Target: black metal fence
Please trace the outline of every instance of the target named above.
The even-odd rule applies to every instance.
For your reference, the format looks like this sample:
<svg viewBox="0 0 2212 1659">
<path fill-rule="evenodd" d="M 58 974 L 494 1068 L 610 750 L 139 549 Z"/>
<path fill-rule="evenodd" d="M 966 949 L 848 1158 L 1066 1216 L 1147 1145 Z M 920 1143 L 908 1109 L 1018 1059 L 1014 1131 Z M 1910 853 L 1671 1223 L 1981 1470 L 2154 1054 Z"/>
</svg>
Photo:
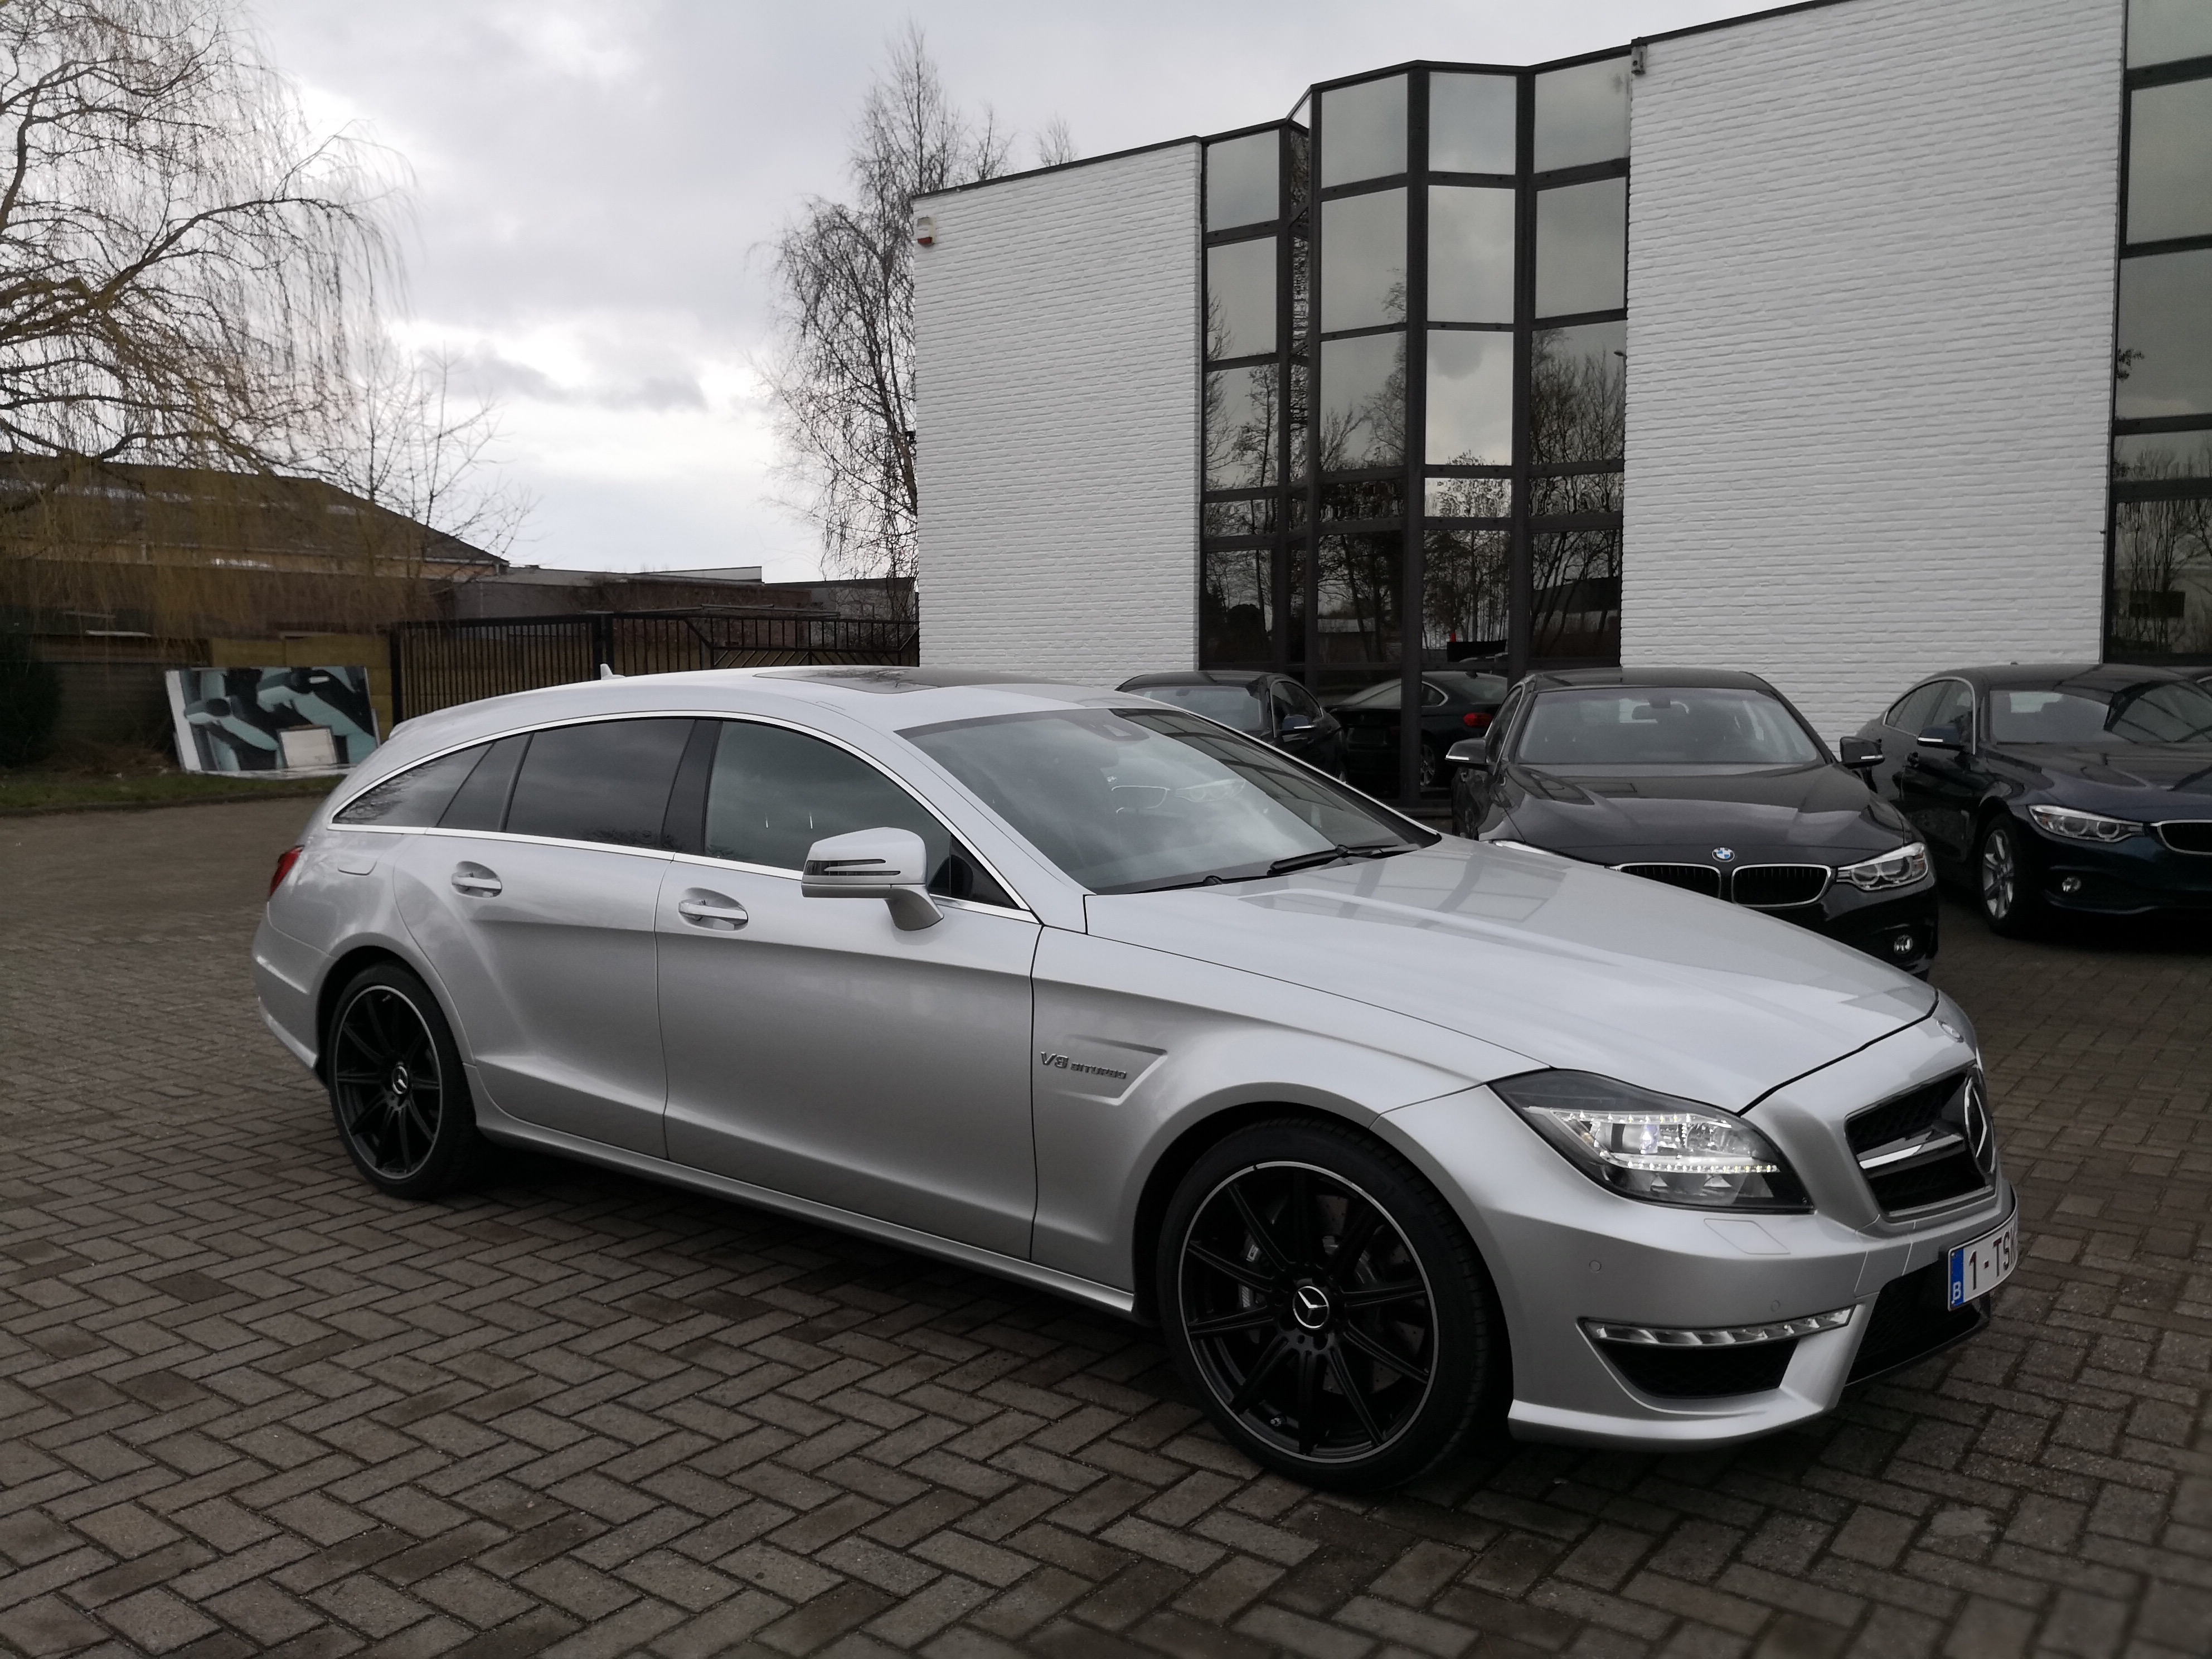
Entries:
<svg viewBox="0 0 2212 1659">
<path fill-rule="evenodd" d="M 626 676 L 705 669 L 803 665 L 918 664 L 918 626 L 915 622 L 841 617 L 807 611 L 693 609 L 678 611 L 586 613 L 556 617 L 398 623 L 389 635 L 392 722 L 480 698 L 597 678 L 603 664 Z"/>
</svg>

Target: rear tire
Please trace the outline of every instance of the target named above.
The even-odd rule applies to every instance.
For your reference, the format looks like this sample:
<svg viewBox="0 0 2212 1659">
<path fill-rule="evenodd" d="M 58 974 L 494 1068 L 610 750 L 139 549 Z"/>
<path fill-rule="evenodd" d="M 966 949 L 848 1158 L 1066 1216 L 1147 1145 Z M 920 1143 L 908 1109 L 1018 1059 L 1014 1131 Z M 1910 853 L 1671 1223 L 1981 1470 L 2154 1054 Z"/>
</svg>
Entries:
<svg viewBox="0 0 2212 1659">
<path fill-rule="evenodd" d="M 450 1190 L 473 1173 L 483 1148 L 457 1044 L 434 999 L 417 975 L 395 963 L 372 965 L 348 983 L 335 1004 L 326 1047 L 325 1080 L 340 1139 L 361 1175 L 380 1191 L 404 1199 L 426 1199 Z"/>
<path fill-rule="evenodd" d="M 1235 1132 L 1202 1156 L 1180 1183 L 1164 1216 L 1156 1264 L 1156 1302 L 1167 1345 L 1186 1382 L 1230 1442 L 1266 1467 L 1311 1486 L 1358 1491 L 1383 1490 L 1411 1480 L 1455 1451 L 1474 1429 L 1506 1375 L 1503 1322 L 1486 1269 L 1456 1218 L 1420 1175 L 1389 1150 L 1346 1127 L 1298 1119 L 1263 1122 Z"/>
<path fill-rule="evenodd" d="M 1993 932 L 2005 937 L 2021 938 L 2033 932 L 2043 914 L 2040 901 L 2036 894 L 2020 831 L 2008 817 L 1991 819 L 1978 841 L 1973 866 L 1976 895 L 1984 917 Z"/>
</svg>

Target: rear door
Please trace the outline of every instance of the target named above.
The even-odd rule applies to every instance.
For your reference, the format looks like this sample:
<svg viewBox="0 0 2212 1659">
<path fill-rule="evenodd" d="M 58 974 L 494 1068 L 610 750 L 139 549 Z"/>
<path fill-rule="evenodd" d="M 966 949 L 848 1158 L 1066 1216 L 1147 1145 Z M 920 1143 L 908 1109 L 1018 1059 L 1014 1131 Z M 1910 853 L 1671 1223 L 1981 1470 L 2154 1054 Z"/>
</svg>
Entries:
<svg viewBox="0 0 2212 1659">
<path fill-rule="evenodd" d="M 653 717 L 569 724 L 502 740 L 471 776 L 436 828 L 409 837 L 394 873 L 399 911 L 443 987 L 490 1103 L 527 1123 L 661 1157 L 666 1080 L 659 1038 L 655 976 L 654 909 L 670 856 L 663 827 L 677 767 L 695 721 Z"/>
<path fill-rule="evenodd" d="M 770 1189 L 1017 1257 L 1027 1256 L 1036 1194 L 1030 1118 L 1030 974 L 1040 927 L 915 797 L 867 759 L 818 735 L 768 722 L 719 721 L 695 854 L 679 855 L 668 868 L 658 908 L 661 1026 L 668 1065 L 668 1155 L 678 1161 Z M 805 898 L 799 874 L 807 848 L 825 836 L 883 826 L 913 830 L 927 844 L 944 918 L 926 929 L 902 932 L 882 900 Z"/>
</svg>

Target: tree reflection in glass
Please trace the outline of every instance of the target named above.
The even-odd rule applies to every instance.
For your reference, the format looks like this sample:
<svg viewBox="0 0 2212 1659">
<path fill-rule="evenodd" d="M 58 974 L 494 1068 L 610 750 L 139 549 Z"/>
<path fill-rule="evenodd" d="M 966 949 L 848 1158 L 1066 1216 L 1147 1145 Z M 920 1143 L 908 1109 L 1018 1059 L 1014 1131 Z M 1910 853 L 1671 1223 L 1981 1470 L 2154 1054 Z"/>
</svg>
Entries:
<svg viewBox="0 0 2212 1659">
<path fill-rule="evenodd" d="M 2124 501 L 2116 504 L 2112 645 L 2123 652 L 2154 655 L 2212 653 L 2212 499 L 2197 497 L 2172 500 Z"/>
<path fill-rule="evenodd" d="M 1405 458 L 1406 342 L 1402 332 L 1324 342 L 1322 347 L 1320 462 L 1323 472 L 1400 465 Z"/>
<path fill-rule="evenodd" d="M 1625 455 L 1626 322 L 1609 322 L 1535 331 L 1531 341 L 1530 459 L 1538 465 L 1618 462 Z"/>
<path fill-rule="evenodd" d="M 1201 605 L 1201 660 L 1211 665 L 1266 663 L 1272 658 L 1273 553 L 1267 547 L 1204 554 Z"/>
<path fill-rule="evenodd" d="M 1205 375 L 1203 396 L 1205 447 L 1204 488 L 1208 490 L 1264 488 L 1276 483 L 1277 442 L 1280 410 L 1279 365 L 1270 363 L 1250 368 L 1212 371 Z"/>
<path fill-rule="evenodd" d="M 1318 538 L 1319 625 L 1321 659 L 1323 665 L 1389 663 L 1399 659 L 1402 538 L 1397 534 L 1325 535 Z"/>
<path fill-rule="evenodd" d="M 1503 531 L 1431 530 L 1425 537 L 1423 653 L 1425 661 L 1455 660 L 1468 655 L 1491 655 L 1504 648 L 1509 629 L 1510 534 Z M 1471 486 L 1506 486 L 1504 480 L 1467 479 L 1431 482 Z"/>
<path fill-rule="evenodd" d="M 1621 585 L 1621 532 L 1618 528 L 1548 532 L 1530 538 L 1532 579 L 1531 653 L 1539 659 L 1572 659 L 1615 662 L 1619 661 Z"/>
</svg>

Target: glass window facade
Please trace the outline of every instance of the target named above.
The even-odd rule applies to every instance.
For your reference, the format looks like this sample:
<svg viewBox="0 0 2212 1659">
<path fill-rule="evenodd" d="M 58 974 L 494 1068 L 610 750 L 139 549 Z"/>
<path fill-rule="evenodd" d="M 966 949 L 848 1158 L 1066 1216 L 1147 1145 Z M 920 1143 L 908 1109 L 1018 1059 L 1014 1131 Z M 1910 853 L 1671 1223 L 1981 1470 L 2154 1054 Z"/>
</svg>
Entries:
<svg viewBox="0 0 2212 1659">
<path fill-rule="evenodd" d="M 2126 170 L 2122 196 L 2106 609 L 2106 655 L 2113 659 L 2212 663 L 2212 6 L 2203 0 L 2130 0 L 2123 151 Z"/>
<path fill-rule="evenodd" d="M 1323 699 L 1462 662 L 1506 672 L 1619 661 L 1626 360 L 1631 66 L 1626 54 L 1537 70 L 1432 64 L 1314 88 L 1291 119 L 1264 131 L 1227 135 L 1206 146 L 1205 490 L 1200 506 L 1202 665 L 1275 667 L 1298 675 Z M 1419 733 L 1400 733 L 1401 793 L 1415 790 Z"/>
</svg>

